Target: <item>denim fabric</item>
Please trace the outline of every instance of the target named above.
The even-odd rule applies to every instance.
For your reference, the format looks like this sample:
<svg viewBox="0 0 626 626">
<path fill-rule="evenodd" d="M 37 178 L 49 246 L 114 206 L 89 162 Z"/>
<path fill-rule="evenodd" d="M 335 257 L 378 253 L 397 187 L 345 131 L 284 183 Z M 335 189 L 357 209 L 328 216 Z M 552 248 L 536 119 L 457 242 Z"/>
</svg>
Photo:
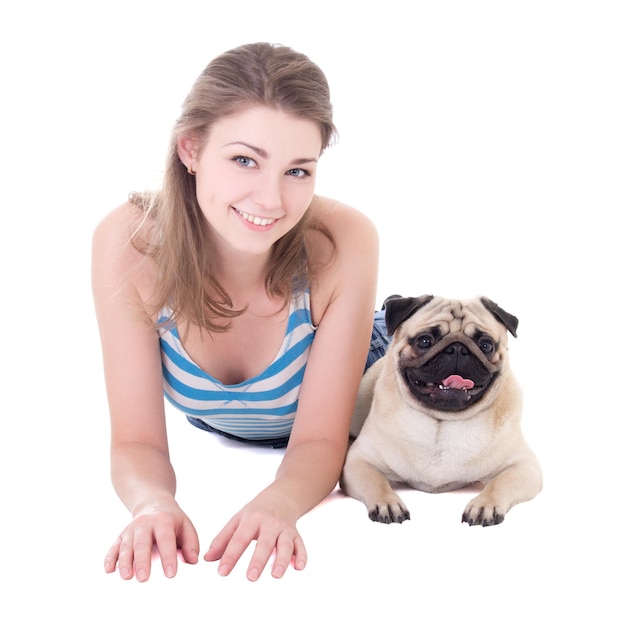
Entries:
<svg viewBox="0 0 626 626">
<path fill-rule="evenodd" d="M 371 339 L 369 352 L 367 358 L 365 369 L 365 371 L 386 353 L 389 344 L 391 340 L 387 333 L 387 329 L 385 321 L 385 312 L 383 310 L 375 313 Z"/>
<path fill-rule="evenodd" d="M 217 429 L 194 417 L 187 415 L 187 420 L 193 425 L 201 429 L 224 437 L 232 440 L 249 444 L 274 448 L 283 448 L 287 446 L 289 439 L 288 437 L 284 437 L 269 439 L 262 439 L 258 440 L 250 439 L 245 439 L 240 437 Z"/>
</svg>

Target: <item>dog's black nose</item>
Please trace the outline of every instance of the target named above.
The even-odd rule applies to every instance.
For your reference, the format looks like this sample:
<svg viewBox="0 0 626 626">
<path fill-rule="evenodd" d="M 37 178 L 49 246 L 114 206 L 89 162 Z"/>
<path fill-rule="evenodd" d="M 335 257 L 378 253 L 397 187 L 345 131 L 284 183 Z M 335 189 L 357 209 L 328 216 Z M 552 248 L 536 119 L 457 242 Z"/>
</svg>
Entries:
<svg viewBox="0 0 626 626">
<path fill-rule="evenodd" d="M 457 342 L 449 345 L 444 351 L 447 355 L 452 355 L 456 354 L 457 356 L 462 355 L 464 356 L 469 354 L 468 348 L 462 343 Z"/>
</svg>

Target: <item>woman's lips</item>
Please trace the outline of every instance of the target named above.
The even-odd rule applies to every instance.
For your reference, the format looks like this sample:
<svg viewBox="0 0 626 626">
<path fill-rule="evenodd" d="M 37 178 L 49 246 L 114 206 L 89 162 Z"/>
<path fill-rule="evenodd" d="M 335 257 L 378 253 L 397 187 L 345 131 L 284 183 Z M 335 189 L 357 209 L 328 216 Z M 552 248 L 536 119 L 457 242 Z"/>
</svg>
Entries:
<svg viewBox="0 0 626 626">
<path fill-rule="evenodd" d="M 246 221 L 254 225 L 263 227 L 272 225 L 273 223 L 277 221 L 276 218 L 266 218 L 250 214 L 235 208 L 234 210 Z"/>
</svg>

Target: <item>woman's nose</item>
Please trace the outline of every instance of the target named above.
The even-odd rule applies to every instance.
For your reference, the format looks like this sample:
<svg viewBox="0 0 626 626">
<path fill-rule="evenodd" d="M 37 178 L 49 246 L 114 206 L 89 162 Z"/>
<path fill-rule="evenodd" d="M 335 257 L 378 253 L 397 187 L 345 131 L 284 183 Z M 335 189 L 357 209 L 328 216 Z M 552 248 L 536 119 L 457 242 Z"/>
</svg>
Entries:
<svg viewBox="0 0 626 626">
<path fill-rule="evenodd" d="M 253 198 L 256 204 L 268 211 L 274 210 L 281 207 L 281 181 L 274 176 L 269 174 L 261 176 L 257 179 L 257 185 L 254 191 Z"/>
</svg>

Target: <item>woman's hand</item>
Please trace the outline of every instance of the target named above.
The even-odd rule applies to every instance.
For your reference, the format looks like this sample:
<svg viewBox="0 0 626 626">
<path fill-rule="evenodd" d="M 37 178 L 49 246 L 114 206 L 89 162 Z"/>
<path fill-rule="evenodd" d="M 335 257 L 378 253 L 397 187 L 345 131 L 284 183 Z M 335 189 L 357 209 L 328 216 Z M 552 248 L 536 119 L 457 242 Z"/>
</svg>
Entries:
<svg viewBox="0 0 626 626">
<path fill-rule="evenodd" d="M 261 494 L 236 514 L 216 537 L 204 557 L 206 561 L 221 560 L 217 572 L 223 576 L 228 575 L 251 543 L 257 541 L 247 572 L 247 578 L 255 582 L 260 576 L 271 556 L 275 554 L 271 570 L 273 578 L 282 578 L 293 558 L 294 568 L 301 571 L 305 566 L 307 558 L 305 546 L 296 528 L 295 518 L 287 509 L 283 503 L 273 501 L 269 494 Z"/>
<path fill-rule="evenodd" d="M 128 580 L 135 576 L 139 582 L 146 582 L 150 576 L 153 548 L 158 550 L 165 576 L 170 578 L 176 575 L 178 563 L 178 548 L 185 562 L 194 564 L 198 562 L 199 546 L 198 535 L 190 520 L 174 501 L 166 504 L 154 503 L 142 507 L 134 516 L 132 521 L 122 532 L 105 557 L 105 572 L 110 573 L 116 570 L 116 565 L 123 579 Z"/>
</svg>

